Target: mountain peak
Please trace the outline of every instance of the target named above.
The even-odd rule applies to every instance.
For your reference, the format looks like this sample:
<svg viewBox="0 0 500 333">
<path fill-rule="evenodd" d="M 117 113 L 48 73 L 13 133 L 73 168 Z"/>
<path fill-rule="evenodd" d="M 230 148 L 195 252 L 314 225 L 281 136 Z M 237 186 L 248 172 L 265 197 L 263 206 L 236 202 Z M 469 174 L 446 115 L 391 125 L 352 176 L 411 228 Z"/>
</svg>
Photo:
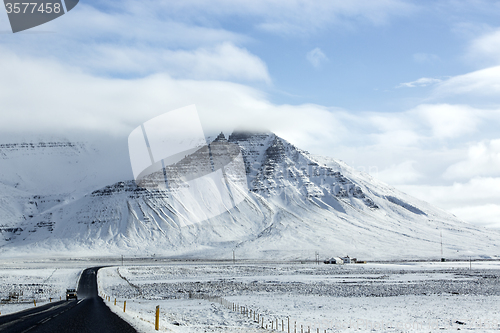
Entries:
<svg viewBox="0 0 500 333">
<path fill-rule="evenodd" d="M 228 140 L 231 142 L 246 141 L 254 137 L 261 137 L 259 138 L 268 137 L 275 134 L 270 131 L 266 130 L 262 131 L 255 131 L 239 129 L 240 130 L 234 130 L 232 134 L 230 135 Z"/>
<path fill-rule="evenodd" d="M 222 131 L 213 141 L 214 142 L 222 142 L 227 141 L 227 140 L 224 134 L 223 133 Z"/>
</svg>

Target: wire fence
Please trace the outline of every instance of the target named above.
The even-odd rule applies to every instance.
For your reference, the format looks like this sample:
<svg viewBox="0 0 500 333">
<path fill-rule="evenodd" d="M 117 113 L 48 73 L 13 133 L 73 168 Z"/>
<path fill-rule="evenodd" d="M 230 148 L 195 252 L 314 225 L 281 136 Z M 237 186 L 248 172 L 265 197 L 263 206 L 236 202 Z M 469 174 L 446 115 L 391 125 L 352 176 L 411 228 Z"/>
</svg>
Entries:
<svg viewBox="0 0 500 333">
<path fill-rule="evenodd" d="M 306 324 L 292 320 L 290 316 L 283 317 L 266 315 L 263 314 L 251 307 L 244 305 L 228 301 L 228 300 L 222 297 L 209 295 L 200 293 L 195 293 L 189 292 L 189 299 L 201 299 L 220 304 L 230 310 L 248 318 L 257 324 L 261 329 L 278 331 L 290 333 L 309 333 L 313 332 L 320 333 L 320 329 L 316 324 Z M 322 332 L 327 333 L 326 328 Z"/>
<path fill-rule="evenodd" d="M 264 314 L 260 311 L 248 306 L 230 301 L 222 297 L 199 293 L 188 292 L 190 293 L 179 298 L 198 299 L 205 300 L 209 302 L 217 303 L 231 311 L 243 316 L 252 321 L 261 329 L 281 332 L 294 333 L 326 333 L 328 328 L 319 329 L 320 324 L 316 323 L 305 323 L 301 321 L 292 320 L 291 316 L 285 316 L 283 317 L 275 315 Z M 123 312 L 126 312 L 126 300 L 118 303 L 116 297 L 113 301 L 111 296 L 101 293 L 101 297 L 106 301 L 114 303 L 115 306 L 123 307 Z M 159 326 L 159 306 L 156 306 L 155 317 L 155 329 L 158 330 Z"/>
</svg>

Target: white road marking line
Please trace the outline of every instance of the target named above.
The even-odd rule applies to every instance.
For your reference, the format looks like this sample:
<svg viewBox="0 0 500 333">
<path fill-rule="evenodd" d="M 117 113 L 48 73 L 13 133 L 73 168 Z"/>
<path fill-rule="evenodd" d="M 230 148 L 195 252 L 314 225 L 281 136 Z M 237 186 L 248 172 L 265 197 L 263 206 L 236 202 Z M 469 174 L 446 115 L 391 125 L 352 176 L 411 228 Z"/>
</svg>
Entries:
<svg viewBox="0 0 500 333">
<path fill-rule="evenodd" d="M 65 304 L 65 303 L 50 307 L 49 308 L 42 311 L 38 311 L 24 316 L 20 317 L 20 319 L 25 319 L 32 316 L 44 313 L 45 312 L 54 310 L 67 304 Z"/>
<path fill-rule="evenodd" d="M 48 309 L 23 316 L 18 319 L 17 320 L 0 325 L 0 329 L 5 328 L 21 321 L 27 318 L 32 316 L 41 314 L 48 311 L 52 311 L 60 307 L 67 305 L 67 302 L 62 304 L 50 307 Z M 21 333 L 25 333 L 33 329 L 42 324 L 43 324 L 59 315 L 69 310 L 71 308 L 67 308 L 51 317 L 45 319 L 39 322 L 35 325 L 21 332 Z M 80 299 L 82 300 L 77 301 L 77 305 L 81 303 L 84 299 Z M 71 307 L 72 308 L 75 306 Z"/>
<path fill-rule="evenodd" d="M 27 315 L 23 316 L 16 320 L 0 325 L 0 330 L 9 326 L 11 326 L 31 316 L 40 314 L 49 311 L 54 310 L 60 307 L 65 305 L 66 304 L 62 304 L 60 305 L 54 306 L 42 311 L 40 311 Z M 61 314 L 65 312 L 70 309 L 64 309 L 64 310 L 51 317 L 46 319 L 39 322 L 35 325 L 21 332 L 22 333 L 28 332 L 29 331 L 35 328 L 39 325 L 44 323 Z"/>
<path fill-rule="evenodd" d="M 25 333 L 37 327 L 38 325 L 39 324 L 35 325 L 21 332 L 21 333 Z"/>
<path fill-rule="evenodd" d="M 2 329 L 17 323 L 21 321 L 21 319 L 17 319 L 17 320 L 5 323 L 1 325 L 0 326 L 0 332 Z"/>
</svg>

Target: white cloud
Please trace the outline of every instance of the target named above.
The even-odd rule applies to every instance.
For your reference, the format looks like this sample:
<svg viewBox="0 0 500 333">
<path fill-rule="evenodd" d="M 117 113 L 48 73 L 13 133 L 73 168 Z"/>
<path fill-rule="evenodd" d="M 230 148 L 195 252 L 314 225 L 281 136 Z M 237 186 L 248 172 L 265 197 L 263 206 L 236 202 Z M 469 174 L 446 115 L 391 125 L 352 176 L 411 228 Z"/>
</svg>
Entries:
<svg viewBox="0 0 500 333">
<path fill-rule="evenodd" d="M 327 56 L 324 54 L 320 48 L 314 48 L 314 49 L 308 52 L 306 56 L 307 60 L 316 68 L 320 68 L 321 64 L 328 60 Z"/>
<path fill-rule="evenodd" d="M 181 51 L 167 52 L 164 56 L 164 60 L 170 64 L 168 72 L 175 76 L 200 79 L 220 79 L 225 80 L 230 79 L 261 80 L 269 83 L 271 80 L 266 65 L 261 59 L 244 49 L 239 48 L 229 43 L 224 43 L 211 49 L 202 48 L 192 52 Z"/>
<path fill-rule="evenodd" d="M 426 185 L 400 185 L 399 188 L 405 192 L 418 198 L 420 198 L 441 208 L 455 213 L 460 218 L 471 223 L 475 223 L 484 224 L 490 226 L 500 227 L 500 221 L 498 216 L 500 197 L 500 178 L 482 178 L 478 177 L 472 179 L 465 183 L 456 183 L 448 186 Z"/>
<path fill-rule="evenodd" d="M 425 198 L 425 201 L 434 202 L 446 210 L 454 207 L 483 205 L 488 204 L 498 204 L 500 201 L 500 178 L 486 177 L 475 177 L 464 183 L 456 182 L 451 185 L 405 185 L 401 188 L 409 193 L 421 198 Z"/>
<path fill-rule="evenodd" d="M 480 31 L 475 31 L 472 35 L 479 35 L 479 37 L 473 37 L 464 58 L 477 68 L 483 68 L 478 70 L 464 74 L 455 76 L 438 83 L 431 97 L 436 98 L 459 98 L 464 99 L 469 103 L 478 103 L 485 104 L 493 102 L 498 104 L 500 89 L 500 28 L 494 29 L 490 27 L 481 26 Z M 479 28 L 474 26 L 476 30 Z"/>
<path fill-rule="evenodd" d="M 485 97 L 491 98 L 497 102 L 499 101 L 500 85 L 500 28 L 494 29 L 490 27 L 481 26 L 480 30 L 475 32 L 468 38 L 472 38 L 465 55 L 465 59 L 477 68 L 483 68 L 478 70 L 464 74 L 452 77 L 439 83 L 435 89 L 432 97 L 437 98 L 462 97 L 469 98 L 468 102 L 483 102 Z M 471 98 L 477 98 L 477 100 L 471 100 Z M 475 30 L 479 28 L 475 26 Z"/>
<path fill-rule="evenodd" d="M 476 143 L 469 147 L 468 154 L 466 159 L 450 166 L 447 169 L 443 176 L 448 179 L 467 179 L 478 176 L 491 177 L 500 176 L 500 139 L 489 140 Z"/>
<path fill-rule="evenodd" d="M 434 95 L 437 97 L 443 97 L 453 95 L 470 95 L 480 97 L 491 96 L 497 98 L 500 93 L 500 66 L 495 66 L 462 75 L 456 76 L 442 82 L 435 88 Z"/>
<path fill-rule="evenodd" d="M 298 34 L 311 33 L 332 25 L 350 25 L 352 21 L 378 25 L 386 24 L 392 16 L 404 16 L 416 10 L 416 6 L 406 1 L 398 0 L 374 0 L 370 1 L 354 0 L 347 1 L 339 0 L 319 0 L 315 1 L 303 0 L 256 0 L 252 1 L 240 0 L 217 0 L 206 2 L 195 0 L 187 0 L 185 1 L 167 1 L 163 6 L 165 12 L 170 12 L 176 15 L 182 14 L 188 18 L 211 17 L 230 17 L 241 16 L 252 17 L 259 29 L 278 34 Z"/>
<path fill-rule="evenodd" d="M 428 144 L 433 141 L 436 142 L 445 139 L 452 139 L 477 132 L 479 126 L 483 121 L 485 113 L 481 110 L 464 105 L 436 104 L 421 104 L 415 108 L 404 112 L 386 113 L 378 113 L 372 112 L 361 115 L 356 119 L 364 136 L 368 136 L 372 139 L 372 143 L 388 146 L 398 146 L 417 147 L 423 144 Z"/>
<path fill-rule="evenodd" d="M 166 71 L 175 77 L 185 73 L 187 78 L 224 79 L 270 81 L 266 66 L 263 61 L 240 46 L 250 41 L 248 37 L 219 28 L 208 27 L 163 17 L 157 12 L 134 10 L 136 4 L 129 2 L 120 2 L 120 7 L 109 11 L 99 10 L 86 4 L 79 4 L 71 13 L 35 29 L 44 29 L 58 32 L 41 36 L 33 34 L 20 34 L 2 41 L 2 47 L 19 54 L 41 58 L 56 59 L 61 63 L 81 68 L 91 73 L 106 76 L 143 76 Z M 158 4 L 152 4 L 152 8 L 157 8 Z"/>
<path fill-rule="evenodd" d="M 268 101 L 262 92 L 240 84 L 218 81 L 203 81 L 175 79 L 165 74 L 158 74 L 139 79 L 127 79 L 100 78 L 52 61 L 18 57 L 10 53 L 0 53 L 0 62 L 10 65 L 0 67 L 0 99 L 2 106 L 0 117 L 0 131 L 3 135 L 21 133 L 31 133 L 60 134 L 67 136 L 77 132 L 83 132 L 89 135 L 106 133 L 125 138 L 132 129 L 147 120 L 168 111 L 187 105 L 196 104 L 206 129 L 226 132 L 237 127 L 258 128 L 266 128 L 277 132 L 300 145 L 317 142 L 337 142 L 343 134 L 341 123 L 329 109 L 318 105 L 275 105 Z M 300 131 L 295 130 L 297 122 L 301 124 Z M 336 127 L 337 131 L 332 133 L 331 129 Z"/>
<path fill-rule="evenodd" d="M 409 160 L 396 165 L 394 164 L 388 168 L 378 172 L 376 177 L 389 184 L 397 186 L 399 184 L 406 184 L 413 183 L 424 177 L 416 169 L 415 171 L 414 164 L 417 162 Z"/>
<path fill-rule="evenodd" d="M 448 210 L 461 219 L 484 227 L 491 228 L 500 229 L 500 205 L 496 204 L 488 204 L 486 205 L 466 206 L 458 207 L 454 207 Z"/>
<path fill-rule="evenodd" d="M 465 105 L 433 104 L 423 104 L 412 110 L 415 113 L 426 123 L 431 127 L 433 135 L 436 139 L 450 138 L 454 138 L 477 131 L 477 127 L 480 121 L 478 110 Z"/>
<path fill-rule="evenodd" d="M 96 71 L 104 71 L 111 73 L 120 74 L 124 73 L 145 75 L 156 72 L 165 72 L 174 77 L 188 79 L 262 81 L 270 83 L 271 81 L 266 65 L 261 59 L 244 49 L 237 47 L 231 43 L 222 43 L 214 47 L 200 48 L 192 51 L 178 50 L 174 51 L 145 48 L 139 49 L 124 47 L 116 47 L 108 45 L 96 47 L 94 55 L 81 65 L 88 68 L 92 68 Z"/>
<path fill-rule="evenodd" d="M 189 19 L 190 13 L 187 7 L 185 13 L 176 15 L 166 2 L 148 1 L 109 1 L 102 5 L 111 7 L 104 9 L 99 9 L 88 4 L 80 3 L 71 14 L 50 22 L 44 25 L 45 29 L 52 29 L 57 31 L 57 39 L 74 40 L 78 42 L 92 41 L 97 44 L 104 44 L 138 46 L 154 46 L 167 49 L 201 47 L 226 42 L 240 43 L 247 42 L 249 38 L 241 34 L 208 24 L 197 24 Z M 84 45 L 90 47 L 94 45 Z"/>
<path fill-rule="evenodd" d="M 421 137 L 416 131 L 410 130 L 399 129 L 395 128 L 395 129 L 385 131 L 381 133 L 373 134 L 372 135 L 374 142 L 381 146 L 390 147 L 405 147 L 416 146 L 421 139 Z"/>
<path fill-rule="evenodd" d="M 473 40 L 470 45 L 467 56 L 474 61 L 483 61 L 492 65 L 496 65 L 500 64 L 500 29 L 496 29 L 496 30 L 488 32 Z"/>
<path fill-rule="evenodd" d="M 417 87 L 424 87 L 438 83 L 442 82 L 442 80 L 441 79 L 433 78 L 428 78 L 424 77 L 419 79 L 415 81 L 404 83 L 399 84 L 396 88 L 406 87 L 410 88 Z"/>
</svg>

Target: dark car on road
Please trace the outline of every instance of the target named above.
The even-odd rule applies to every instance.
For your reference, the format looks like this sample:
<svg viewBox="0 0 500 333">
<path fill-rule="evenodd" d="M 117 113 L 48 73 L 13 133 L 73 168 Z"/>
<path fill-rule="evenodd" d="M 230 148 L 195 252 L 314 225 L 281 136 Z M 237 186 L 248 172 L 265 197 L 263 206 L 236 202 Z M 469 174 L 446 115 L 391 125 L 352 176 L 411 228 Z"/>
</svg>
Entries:
<svg viewBox="0 0 500 333">
<path fill-rule="evenodd" d="M 66 300 L 73 299 L 77 300 L 78 298 L 77 299 L 77 294 L 76 289 L 67 289 L 66 292 Z"/>
</svg>

